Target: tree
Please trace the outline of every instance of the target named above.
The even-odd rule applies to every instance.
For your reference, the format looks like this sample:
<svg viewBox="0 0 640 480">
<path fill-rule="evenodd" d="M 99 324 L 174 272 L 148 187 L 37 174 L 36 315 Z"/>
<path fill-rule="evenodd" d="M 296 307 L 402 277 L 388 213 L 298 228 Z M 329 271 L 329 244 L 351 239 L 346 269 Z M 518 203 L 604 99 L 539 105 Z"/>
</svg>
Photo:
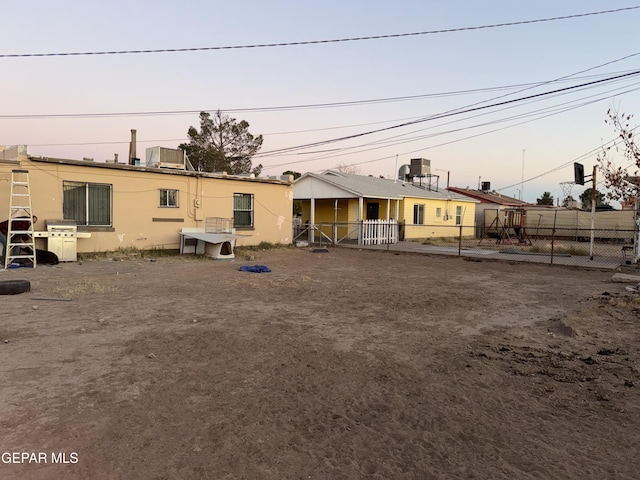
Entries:
<svg viewBox="0 0 640 480">
<path fill-rule="evenodd" d="M 541 197 L 537 199 L 537 205 L 549 205 L 553 206 L 554 204 L 554 199 L 550 192 L 544 192 L 542 196 Z"/>
<path fill-rule="evenodd" d="M 296 172 L 291 170 L 286 170 L 288 171 L 283 172 L 283 175 L 292 175 L 294 178 L 295 181 L 303 175 L 299 172 Z"/>
<path fill-rule="evenodd" d="M 252 158 L 261 148 L 263 141 L 262 135 L 255 137 L 248 131 L 249 123 L 243 120 L 239 122 L 218 110 L 212 117 L 208 112 L 200 112 L 200 131 L 192 125 L 188 131 L 189 143 L 182 144 L 178 147 L 185 151 L 191 163 L 197 171 L 220 172 L 224 171 L 230 174 L 241 174 L 254 173 L 257 177 L 263 168 L 261 164 L 252 168 Z"/>
<path fill-rule="evenodd" d="M 610 108 L 607 112 L 608 120 L 604 121 L 613 127 L 614 131 L 618 134 L 618 141 L 611 146 L 603 147 L 598 159 L 607 189 L 607 198 L 628 202 L 633 201 L 639 194 L 638 182 L 630 182 L 629 177 L 634 175 L 637 179 L 640 171 L 640 149 L 635 140 L 635 129 L 631 124 L 634 115 L 619 113 L 615 108 Z M 614 151 L 622 152 L 629 165 L 624 168 L 616 165 L 612 157 Z"/>
<path fill-rule="evenodd" d="M 353 165 L 349 165 L 344 163 L 340 163 L 334 167 L 335 170 L 341 173 L 345 173 L 350 174 L 357 175 L 361 174 L 361 169 L 358 167 Z"/>
<path fill-rule="evenodd" d="M 582 206 L 582 210 L 591 211 L 592 207 L 592 188 L 588 188 L 579 196 Z M 596 207 L 606 204 L 605 199 L 605 195 L 596 189 L 595 194 L 596 192 Z"/>
<path fill-rule="evenodd" d="M 293 200 L 293 212 L 294 216 L 296 216 L 301 215 L 302 211 L 302 201 L 300 200 Z M 294 179 L 295 180 L 301 177 L 301 173 L 290 170 L 286 170 L 288 171 L 283 172 L 283 175 L 292 175 Z"/>
<path fill-rule="evenodd" d="M 575 200 L 572 195 L 569 195 L 563 200 L 562 205 L 563 207 L 568 208 L 570 204 L 570 202 L 575 202 Z"/>
</svg>

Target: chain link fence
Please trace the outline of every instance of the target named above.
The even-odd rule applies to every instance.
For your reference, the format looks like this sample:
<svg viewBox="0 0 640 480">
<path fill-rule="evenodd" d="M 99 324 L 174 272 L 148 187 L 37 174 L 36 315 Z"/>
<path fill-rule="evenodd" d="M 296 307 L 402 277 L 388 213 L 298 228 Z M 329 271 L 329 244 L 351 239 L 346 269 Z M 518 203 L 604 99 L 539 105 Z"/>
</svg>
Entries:
<svg viewBox="0 0 640 480">
<path fill-rule="evenodd" d="M 313 225 L 303 225 L 294 230 L 294 243 L 304 242 L 310 245 L 339 245 L 366 248 L 420 252 L 424 253 L 539 263 L 605 268 L 614 268 L 618 265 L 636 263 L 634 244 L 635 229 L 622 228 L 579 228 L 574 225 L 558 225 L 551 227 L 478 229 L 475 225 L 415 225 L 403 223 L 379 221 L 381 236 L 372 242 L 370 237 L 365 243 L 365 233 L 362 222 L 324 223 Z"/>
<path fill-rule="evenodd" d="M 486 256 L 517 261 L 584 266 L 599 266 L 614 267 L 621 264 L 629 264 L 634 262 L 634 230 L 615 229 L 565 228 L 559 226 L 555 228 L 510 229 L 494 232 L 486 232 L 480 236 L 466 236 L 457 234 L 456 227 L 451 227 L 450 236 L 416 239 L 421 245 L 431 247 L 433 253 L 457 247 L 459 256 Z M 405 226 L 406 233 L 405 238 L 410 237 L 411 226 Z"/>
</svg>

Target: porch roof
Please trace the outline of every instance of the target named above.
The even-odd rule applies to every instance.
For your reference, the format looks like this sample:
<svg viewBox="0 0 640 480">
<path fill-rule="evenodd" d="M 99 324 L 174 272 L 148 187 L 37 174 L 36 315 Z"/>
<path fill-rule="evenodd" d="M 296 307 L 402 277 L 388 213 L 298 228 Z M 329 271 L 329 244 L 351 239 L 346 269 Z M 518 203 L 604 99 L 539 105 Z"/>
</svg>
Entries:
<svg viewBox="0 0 640 480">
<path fill-rule="evenodd" d="M 306 173 L 294 182 L 294 199 L 299 200 L 309 199 L 358 198 L 376 198 L 400 200 L 407 197 L 416 198 L 448 200 L 456 200 L 477 203 L 475 199 L 443 189 L 437 191 L 425 189 L 407 182 L 397 181 L 389 179 L 370 176 L 357 175 L 331 171 L 327 171 L 321 174 Z"/>
</svg>

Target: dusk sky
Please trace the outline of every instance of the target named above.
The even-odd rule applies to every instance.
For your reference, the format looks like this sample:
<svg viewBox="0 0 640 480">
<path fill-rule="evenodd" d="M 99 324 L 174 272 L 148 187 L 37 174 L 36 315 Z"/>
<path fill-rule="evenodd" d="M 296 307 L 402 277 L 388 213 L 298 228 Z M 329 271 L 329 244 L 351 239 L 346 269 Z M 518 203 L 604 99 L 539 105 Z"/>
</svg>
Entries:
<svg viewBox="0 0 640 480">
<path fill-rule="evenodd" d="M 451 186 L 478 188 L 479 181 L 490 181 L 492 189 L 533 202 L 547 190 L 557 199 L 563 196 L 561 182 L 573 181 L 573 161 L 581 162 L 590 174 L 600 147 L 615 139 L 616 133 L 605 122 L 609 107 L 640 116 L 640 49 L 637 45 L 640 5 L 617 0 L 550 1 L 477 0 L 425 1 L 256 1 L 123 1 L 95 2 L 62 0 L 58 1 L 4 2 L 0 32 L 0 145 L 28 144 L 30 154 L 75 159 L 91 157 L 100 162 L 118 156 L 127 161 L 131 128 L 137 130 L 138 152 L 155 145 L 173 148 L 186 141 L 189 126 L 199 126 L 198 112 L 221 110 L 235 119 L 249 121 L 251 134 L 264 136 L 263 148 L 253 164 L 262 163 L 264 175 L 279 175 L 286 170 L 320 172 L 340 164 L 358 167 L 361 173 L 395 178 L 399 167 L 414 158 L 428 158 L 443 187 L 449 171 Z M 65 53 L 91 53 L 152 50 L 157 52 L 90 55 L 58 55 Z M 387 37 L 336 42 L 293 44 L 361 37 Z M 573 187 L 571 194 L 577 198 L 588 185 Z M 281 46 L 234 48 L 266 44 L 290 44 Z M 303 146 L 285 154 L 273 151 Z M 156 51 L 201 48 L 195 51 Z"/>
</svg>

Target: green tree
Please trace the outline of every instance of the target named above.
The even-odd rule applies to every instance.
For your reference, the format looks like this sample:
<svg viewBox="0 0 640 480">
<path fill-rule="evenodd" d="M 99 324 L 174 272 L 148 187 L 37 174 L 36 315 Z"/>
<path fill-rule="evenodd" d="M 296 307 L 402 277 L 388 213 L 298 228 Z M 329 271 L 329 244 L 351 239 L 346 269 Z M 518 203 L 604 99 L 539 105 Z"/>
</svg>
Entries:
<svg viewBox="0 0 640 480">
<path fill-rule="evenodd" d="M 226 172 L 230 174 L 241 174 L 254 173 L 257 177 L 262 169 L 262 164 L 252 167 L 252 158 L 261 148 L 263 141 L 262 135 L 255 137 L 248 131 L 249 123 L 243 120 L 239 122 L 218 110 L 213 116 L 207 112 L 200 112 L 200 130 L 192 126 L 188 130 L 189 143 L 183 143 L 178 147 L 185 151 L 191 163 L 196 170 L 208 172 Z"/>
<path fill-rule="evenodd" d="M 570 204 L 570 202 L 574 202 L 575 200 L 573 196 L 571 195 L 569 195 L 563 200 L 562 205 L 563 207 L 568 208 Z"/>
<path fill-rule="evenodd" d="M 293 216 L 297 216 L 302 214 L 302 201 L 300 200 L 293 200 Z M 296 172 L 291 170 L 286 170 L 288 171 L 283 172 L 283 175 L 292 175 L 294 179 L 294 181 L 301 177 L 302 174 L 300 172 Z"/>
<path fill-rule="evenodd" d="M 301 177 L 303 175 L 299 172 L 297 172 L 290 170 L 286 170 L 288 171 L 283 172 L 283 175 L 291 175 L 294 177 L 294 181 Z"/>
<path fill-rule="evenodd" d="M 544 192 L 542 196 L 541 197 L 537 199 L 537 205 L 549 205 L 553 206 L 554 204 L 554 197 L 549 193 L 551 192 Z"/>
<path fill-rule="evenodd" d="M 589 211 L 591 210 L 592 202 L 592 188 L 588 188 L 579 196 L 582 206 L 582 210 Z M 605 195 L 596 189 L 595 194 L 596 192 L 596 207 L 606 204 Z"/>
</svg>

